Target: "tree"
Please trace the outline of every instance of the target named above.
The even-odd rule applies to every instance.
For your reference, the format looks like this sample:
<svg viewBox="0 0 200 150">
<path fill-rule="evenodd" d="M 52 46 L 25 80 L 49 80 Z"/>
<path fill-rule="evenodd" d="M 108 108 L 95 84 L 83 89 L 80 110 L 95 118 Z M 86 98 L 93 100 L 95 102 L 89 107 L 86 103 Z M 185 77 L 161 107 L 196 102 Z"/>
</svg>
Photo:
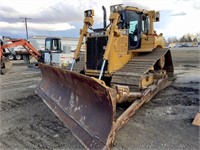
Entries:
<svg viewBox="0 0 200 150">
<path fill-rule="evenodd" d="M 183 38 L 180 38 L 180 42 L 192 42 L 194 38 L 194 35 L 193 35 L 189 33 L 186 34 L 181 37 Z"/>
<path fill-rule="evenodd" d="M 163 37 L 164 41 L 164 43 L 167 43 L 167 41 L 165 37 Z"/>
<path fill-rule="evenodd" d="M 180 39 L 180 42 L 187 42 L 187 38 L 184 36 L 183 35 Z"/>
<path fill-rule="evenodd" d="M 187 42 L 192 42 L 192 37 L 190 36 L 187 37 Z"/>
<path fill-rule="evenodd" d="M 180 38 L 179 39 L 175 36 L 168 37 L 167 39 L 167 43 L 171 43 L 182 42 L 200 42 L 200 32 L 195 33 L 197 34 L 193 34 L 189 33 L 185 34 Z"/>
<path fill-rule="evenodd" d="M 197 42 L 200 42 L 200 32 L 197 32 L 195 36 L 196 36 Z"/>
<path fill-rule="evenodd" d="M 171 36 L 173 37 L 169 37 L 167 40 L 168 43 L 172 43 L 177 42 L 179 41 L 177 37 L 175 36 Z"/>
</svg>

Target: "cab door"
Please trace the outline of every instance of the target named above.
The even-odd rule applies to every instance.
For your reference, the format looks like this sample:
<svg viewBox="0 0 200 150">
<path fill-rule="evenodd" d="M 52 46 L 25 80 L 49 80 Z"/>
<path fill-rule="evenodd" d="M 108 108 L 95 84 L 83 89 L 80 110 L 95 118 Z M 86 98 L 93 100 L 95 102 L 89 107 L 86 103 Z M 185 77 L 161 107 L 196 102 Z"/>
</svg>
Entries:
<svg viewBox="0 0 200 150">
<path fill-rule="evenodd" d="M 129 37 L 128 35 L 129 43 L 129 49 L 132 50 L 140 48 L 141 44 L 141 20 L 140 22 L 141 15 L 137 13 L 134 11 L 129 11 L 128 9 L 127 14 L 127 25 L 129 32 Z"/>
</svg>

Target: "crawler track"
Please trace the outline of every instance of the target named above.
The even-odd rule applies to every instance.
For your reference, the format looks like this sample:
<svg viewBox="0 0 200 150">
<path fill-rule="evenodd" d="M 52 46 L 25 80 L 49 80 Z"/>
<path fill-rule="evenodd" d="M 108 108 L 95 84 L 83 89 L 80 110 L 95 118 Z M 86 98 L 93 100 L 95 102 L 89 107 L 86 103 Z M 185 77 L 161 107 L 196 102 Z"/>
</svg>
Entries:
<svg viewBox="0 0 200 150">
<path fill-rule="evenodd" d="M 138 91 L 140 90 L 139 86 L 139 82 L 140 82 L 142 77 L 149 72 L 150 68 L 154 67 L 159 59 L 163 56 L 165 56 L 165 64 L 164 71 L 165 69 L 169 77 L 172 77 L 173 75 L 173 66 L 171 58 L 171 54 L 169 50 L 170 49 L 164 48 L 158 48 L 160 49 L 156 49 L 152 52 L 148 53 L 142 53 L 141 55 L 135 56 L 132 60 L 119 70 L 115 72 L 112 76 L 111 84 L 114 85 L 126 85 L 130 87 L 131 91 Z"/>
</svg>

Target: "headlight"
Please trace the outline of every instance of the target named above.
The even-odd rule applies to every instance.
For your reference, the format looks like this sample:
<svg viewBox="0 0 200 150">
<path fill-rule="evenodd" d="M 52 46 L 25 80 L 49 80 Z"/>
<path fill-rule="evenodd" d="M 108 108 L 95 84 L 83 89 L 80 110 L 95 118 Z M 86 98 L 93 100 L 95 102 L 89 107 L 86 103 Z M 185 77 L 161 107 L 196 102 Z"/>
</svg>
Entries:
<svg viewBox="0 0 200 150">
<path fill-rule="evenodd" d="M 116 5 L 110 6 L 110 9 L 111 13 L 118 12 L 122 11 L 123 9 L 123 8 L 122 4 L 118 4 L 120 5 Z"/>
<path fill-rule="evenodd" d="M 84 12 L 84 16 L 87 17 L 87 12 Z"/>
<path fill-rule="evenodd" d="M 118 6 L 117 10 L 120 11 L 124 10 L 123 9 L 122 5 L 118 5 Z"/>
<path fill-rule="evenodd" d="M 94 16 L 94 10 L 90 9 L 92 10 L 86 10 L 84 13 L 84 15 L 85 17 Z"/>
<path fill-rule="evenodd" d="M 92 13 L 90 9 L 88 12 L 88 16 L 91 16 Z"/>
<path fill-rule="evenodd" d="M 115 6 L 111 6 L 110 9 L 111 12 L 115 12 L 116 10 Z"/>
</svg>

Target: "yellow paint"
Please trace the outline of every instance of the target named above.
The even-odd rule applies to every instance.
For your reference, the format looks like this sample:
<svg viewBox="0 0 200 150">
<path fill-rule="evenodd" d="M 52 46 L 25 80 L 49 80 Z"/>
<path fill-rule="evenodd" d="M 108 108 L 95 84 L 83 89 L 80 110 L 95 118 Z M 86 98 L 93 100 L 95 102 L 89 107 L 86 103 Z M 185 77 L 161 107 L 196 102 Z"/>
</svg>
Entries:
<svg viewBox="0 0 200 150">
<path fill-rule="evenodd" d="M 154 11 L 149 11 L 128 6 L 123 8 L 125 10 L 130 10 L 138 12 L 143 12 L 146 16 L 147 14 L 150 21 L 149 27 L 150 25 L 150 30 L 146 33 L 142 33 L 141 38 L 141 46 L 139 49 L 133 50 L 129 50 L 128 47 L 128 30 L 126 29 L 118 29 L 119 18 L 120 16 L 118 12 L 112 12 L 110 15 L 109 19 L 112 24 L 108 29 L 107 28 L 106 34 L 108 37 L 108 42 L 105 48 L 105 52 L 103 58 L 103 59 L 108 61 L 108 69 L 104 74 L 104 76 L 111 76 L 113 72 L 115 72 L 121 68 L 125 65 L 132 59 L 140 53 L 146 52 L 150 52 L 154 49 L 158 47 L 164 47 L 164 41 L 162 35 L 163 34 L 157 35 L 154 29 L 154 22 L 159 21 L 159 13 Z M 85 17 L 84 21 L 84 25 L 81 33 L 80 36 L 79 42 L 75 53 L 75 58 L 77 58 L 80 50 L 79 51 L 84 35 L 86 38 L 90 36 L 87 31 L 88 27 L 88 25 L 92 26 L 94 21 L 92 17 Z M 141 85 L 142 87 L 146 87 L 147 86 L 153 82 L 153 76 L 148 76 L 150 77 L 147 77 L 141 81 Z M 94 76 L 98 76 L 100 72 L 100 70 L 89 70 L 85 67 L 86 74 L 89 75 Z"/>
<path fill-rule="evenodd" d="M 147 88 L 147 86 L 151 85 L 154 81 L 154 77 L 152 76 L 147 76 L 143 78 L 140 83 L 140 88 L 143 89 Z"/>
<path fill-rule="evenodd" d="M 113 43 L 111 48 L 110 55 L 108 61 L 109 64 L 108 68 L 108 72 L 110 72 L 111 73 L 116 71 L 121 68 L 131 60 L 131 56 L 133 55 L 129 54 L 128 53 L 128 37 L 126 36 L 121 35 L 120 37 L 114 37 L 113 39 Z"/>
</svg>

